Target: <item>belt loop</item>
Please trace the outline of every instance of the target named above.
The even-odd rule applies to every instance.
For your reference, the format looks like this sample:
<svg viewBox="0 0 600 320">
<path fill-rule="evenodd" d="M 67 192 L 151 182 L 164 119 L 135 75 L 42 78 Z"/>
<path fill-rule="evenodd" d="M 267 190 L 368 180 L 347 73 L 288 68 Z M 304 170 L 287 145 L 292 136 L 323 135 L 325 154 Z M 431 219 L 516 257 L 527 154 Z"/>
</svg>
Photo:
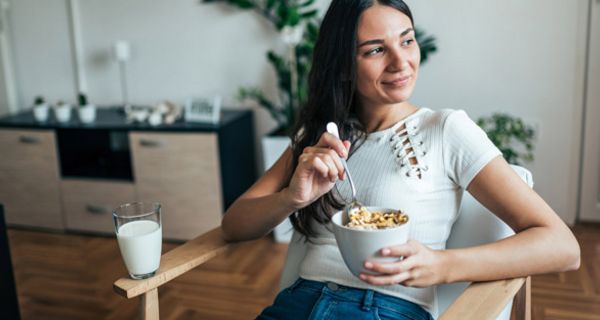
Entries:
<svg viewBox="0 0 600 320">
<path fill-rule="evenodd" d="M 303 282 L 304 282 L 304 279 L 300 278 L 298 278 L 291 286 L 287 288 L 287 291 L 290 293 Z"/>
<path fill-rule="evenodd" d="M 369 311 L 372 305 L 373 301 L 374 291 L 372 290 L 366 290 L 365 293 L 363 300 L 362 309 L 366 311 Z"/>
</svg>

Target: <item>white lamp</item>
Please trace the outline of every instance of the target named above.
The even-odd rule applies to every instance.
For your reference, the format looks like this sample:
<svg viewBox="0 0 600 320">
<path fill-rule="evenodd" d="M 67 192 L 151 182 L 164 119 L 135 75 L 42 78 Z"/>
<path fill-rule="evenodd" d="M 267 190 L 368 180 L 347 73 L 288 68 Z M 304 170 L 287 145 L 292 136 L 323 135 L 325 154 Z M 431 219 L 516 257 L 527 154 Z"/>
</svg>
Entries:
<svg viewBox="0 0 600 320">
<path fill-rule="evenodd" d="M 128 110 L 129 106 L 127 86 L 126 67 L 126 63 L 130 58 L 130 45 L 128 41 L 119 40 L 114 43 L 113 48 L 113 52 L 114 56 L 118 63 L 119 67 L 120 74 L 121 90 L 123 103 L 123 107 Z"/>
</svg>

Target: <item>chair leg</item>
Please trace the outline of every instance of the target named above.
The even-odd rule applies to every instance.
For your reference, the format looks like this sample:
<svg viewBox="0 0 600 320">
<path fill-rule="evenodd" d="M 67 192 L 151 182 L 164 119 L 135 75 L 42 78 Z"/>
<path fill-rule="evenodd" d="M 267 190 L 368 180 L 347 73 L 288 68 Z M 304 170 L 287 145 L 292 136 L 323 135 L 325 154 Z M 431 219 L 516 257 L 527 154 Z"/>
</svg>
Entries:
<svg viewBox="0 0 600 320">
<path fill-rule="evenodd" d="M 531 320 L 531 278 L 529 275 L 521 288 L 514 297 L 512 314 L 510 319 L 523 320 Z"/>
<path fill-rule="evenodd" d="M 158 289 L 156 288 L 146 292 L 146 293 L 141 296 L 142 320 L 159 320 L 159 310 Z"/>
</svg>

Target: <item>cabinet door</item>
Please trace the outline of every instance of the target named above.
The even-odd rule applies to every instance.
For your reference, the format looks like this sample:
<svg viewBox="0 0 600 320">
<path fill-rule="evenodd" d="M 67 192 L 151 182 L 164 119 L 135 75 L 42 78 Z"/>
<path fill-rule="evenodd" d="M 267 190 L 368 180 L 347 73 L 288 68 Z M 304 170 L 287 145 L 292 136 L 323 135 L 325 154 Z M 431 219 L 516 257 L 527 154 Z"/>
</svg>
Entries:
<svg viewBox="0 0 600 320">
<path fill-rule="evenodd" d="M 219 225 L 222 213 L 222 200 L 217 136 L 213 133 L 202 134 L 196 133 L 136 133 L 130 133 L 130 138 L 136 193 L 138 200 L 143 201 L 156 201 L 162 204 L 163 234 L 164 238 L 188 240 Z"/>
<path fill-rule="evenodd" d="M 112 210 L 122 204 L 135 201 L 135 193 L 133 184 L 129 182 L 118 182 L 94 180 L 72 179 L 63 179 L 61 183 L 61 187 L 65 217 L 66 228 L 70 230 L 98 232 L 114 234 L 114 228 L 112 214 Z"/>
<path fill-rule="evenodd" d="M 61 211 L 59 183 L 59 173 L 55 137 L 54 131 L 46 130 L 16 130 L 2 129 L 0 133 L 0 146 L 2 153 L 0 164 L 0 202 L 4 204 L 7 222 L 10 224 L 57 229 L 63 229 L 63 223 Z"/>
</svg>

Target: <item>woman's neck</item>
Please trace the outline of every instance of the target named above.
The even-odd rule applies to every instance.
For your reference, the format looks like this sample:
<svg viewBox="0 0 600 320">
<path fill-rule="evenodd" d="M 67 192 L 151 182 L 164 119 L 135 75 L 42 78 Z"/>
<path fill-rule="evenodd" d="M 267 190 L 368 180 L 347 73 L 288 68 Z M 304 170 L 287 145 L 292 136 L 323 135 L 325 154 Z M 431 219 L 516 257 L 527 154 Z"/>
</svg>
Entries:
<svg viewBox="0 0 600 320">
<path fill-rule="evenodd" d="M 359 108 L 358 117 L 360 121 L 365 127 L 368 133 L 383 130 L 392 126 L 401 120 L 412 114 L 418 110 L 418 108 L 407 101 L 398 104 L 390 105 L 371 106 Z"/>
</svg>

